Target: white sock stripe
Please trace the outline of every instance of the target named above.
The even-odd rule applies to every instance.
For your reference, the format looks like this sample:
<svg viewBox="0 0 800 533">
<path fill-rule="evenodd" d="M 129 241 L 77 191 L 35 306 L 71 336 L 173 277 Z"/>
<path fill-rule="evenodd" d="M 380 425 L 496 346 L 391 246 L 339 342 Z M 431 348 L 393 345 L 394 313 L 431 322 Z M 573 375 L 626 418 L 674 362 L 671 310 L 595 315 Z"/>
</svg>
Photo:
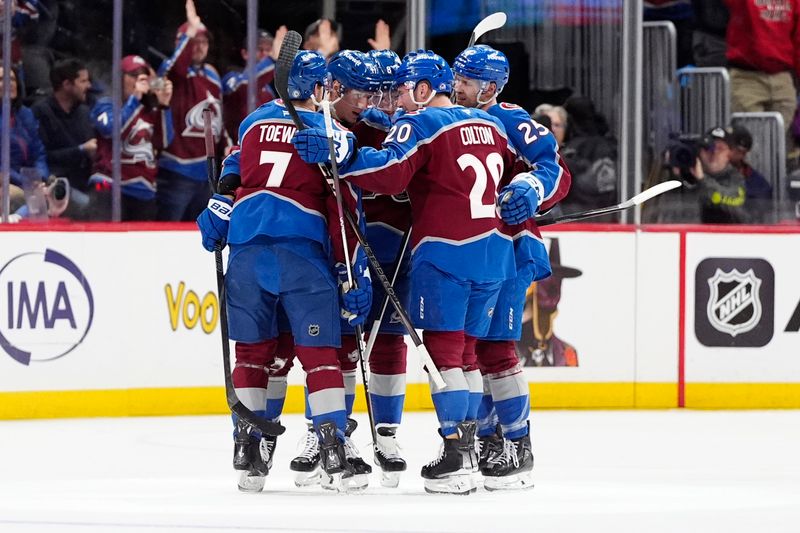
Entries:
<svg viewBox="0 0 800 533">
<path fill-rule="evenodd" d="M 498 402 L 504 400 L 523 396 L 528 398 L 529 394 L 529 389 L 528 384 L 522 373 L 512 375 L 490 380 L 490 386 L 492 398 L 494 402 Z"/>
<path fill-rule="evenodd" d="M 324 366 L 319 366 L 314 368 L 307 371 L 307 375 L 310 374 L 322 371 L 340 371 L 340 367 L 339 366 L 329 365 L 322 365 Z"/>
<path fill-rule="evenodd" d="M 460 391 L 464 390 L 468 391 L 469 389 L 463 370 L 460 368 L 447 369 L 449 370 L 440 371 L 441 376 L 447 387 L 441 391 L 446 392 Z M 438 391 L 438 389 L 429 376 L 429 380 L 432 391 Z"/>
<path fill-rule="evenodd" d="M 262 411 L 265 409 L 267 397 L 267 390 L 263 388 L 256 388 L 248 387 L 240 388 L 236 387 L 235 391 L 239 399 L 243 405 L 252 411 Z"/>
<path fill-rule="evenodd" d="M 369 385 L 370 393 L 387 397 L 404 395 L 406 390 L 406 374 L 400 374 L 385 375 L 372 373 L 369 378 Z"/>
<path fill-rule="evenodd" d="M 345 392 L 343 388 L 327 388 L 308 394 L 308 403 L 312 416 L 318 416 L 321 414 L 345 410 Z"/>
<path fill-rule="evenodd" d="M 483 380 L 479 370 L 473 370 L 471 371 L 465 371 L 464 375 L 467 382 L 470 393 L 477 393 L 482 395 L 484 390 L 483 384 Z"/>
<path fill-rule="evenodd" d="M 511 368 L 504 371 L 486 375 L 487 379 L 498 379 L 504 377 L 509 376 L 523 372 L 522 364 L 518 363 Z"/>
<path fill-rule="evenodd" d="M 285 398 L 287 391 L 287 387 L 288 387 L 286 379 L 281 380 L 277 380 L 271 377 L 268 384 L 266 391 L 267 399 L 272 400 Z"/>
<path fill-rule="evenodd" d="M 355 394 L 356 384 L 356 370 L 342 372 L 343 376 L 344 385 L 346 394 L 351 395 Z"/>
<path fill-rule="evenodd" d="M 267 366 L 261 365 L 257 365 L 249 363 L 237 363 L 239 362 L 235 363 L 234 368 L 249 368 L 253 369 L 262 370 L 267 373 L 268 373 L 269 370 Z"/>
</svg>

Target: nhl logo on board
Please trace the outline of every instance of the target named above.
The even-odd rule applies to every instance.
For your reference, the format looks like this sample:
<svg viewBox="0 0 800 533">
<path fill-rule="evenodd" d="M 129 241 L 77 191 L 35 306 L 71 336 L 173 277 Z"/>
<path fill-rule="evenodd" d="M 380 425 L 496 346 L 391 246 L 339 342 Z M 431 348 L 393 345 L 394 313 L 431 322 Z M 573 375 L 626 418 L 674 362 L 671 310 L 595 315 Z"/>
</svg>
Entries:
<svg viewBox="0 0 800 533">
<path fill-rule="evenodd" d="M 710 347 L 763 347 L 771 341 L 774 333 L 775 279 L 774 269 L 767 260 L 759 258 L 734 258 L 710 257 L 699 262 L 695 271 L 694 316 L 695 335 L 702 345 Z"/>
<path fill-rule="evenodd" d="M 729 334 L 734 337 L 741 333 L 745 333 L 752 330 L 758 323 L 761 317 L 762 309 L 760 294 L 761 281 L 754 273 L 752 269 L 742 273 L 735 269 L 729 272 L 724 272 L 718 267 L 713 277 L 708 280 L 710 292 L 707 308 L 707 314 L 710 324 L 719 331 Z"/>
<path fill-rule="evenodd" d="M 320 331 L 320 326 L 316 324 L 310 324 L 308 327 L 308 332 L 309 336 L 315 337 L 319 335 Z"/>
</svg>

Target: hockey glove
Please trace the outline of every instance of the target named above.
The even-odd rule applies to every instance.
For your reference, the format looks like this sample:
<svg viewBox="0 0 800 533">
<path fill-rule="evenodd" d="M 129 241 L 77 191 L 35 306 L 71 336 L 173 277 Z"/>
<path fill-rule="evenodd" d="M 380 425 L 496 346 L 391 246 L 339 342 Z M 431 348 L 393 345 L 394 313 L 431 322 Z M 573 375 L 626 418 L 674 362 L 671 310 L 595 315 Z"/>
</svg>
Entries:
<svg viewBox="0 0 800 533">
<path fill-rule="evenodd" d="M 320 163 L 330 163 L 330 153 L 327 135 L 325 130 L 321 128 L 308 128 L 306 129 L 297 131 L 292 138 L 292 142 L 300 157 L 306 162 L 311 164 Z M 336 158 L 337 164 L 341 164 L 349 160 L 355 152 L 355 136 L 350 132 L 334 131 L 334 143 L 336 150 Z"/>
<path fill-rule="evenodd" d="M 354 279 L 358 288 L 351 288 L 347 279 L 347 274 L 345 265 L 339 262 L 336 266 L 341 292 L 341 317 L 347 321 L 351 326 L 356 326 L 361 325 L 365 322 L 372 303 L 372 292 L 371 281 L 368 276 L 358 276 Z"/>
<path fill-rule="evenodd" d="M 498 199 L 500 210 L 500 214 L 504 222 L 510 225 L 516 225 L 524 222 L 536 214 L 541 204 L 544 191 L 541 183 L 529 173 L 521 173 L 514 177 L 509 185 L 500 190 L 498 194 Z"/>
<path fill-rule="evenodd" d="M 392 124 L 391 118 L 386 113 L 375 107 L 369 107 L 359 114 L 359 120 L 363 121 L 372 127 L 388 132 L 391 128 Z"/>
<path fill-rule="evenodd" d="M 206 208 L 198 217 L 196 221 L 201 233 L 203 247 L 209 251 L 214 251 L 218 243 L 220 248 L 224 248 L 227 240 L 230 215 L 233 208 L 233 202 L 227 197 L 215 193 L 210 200 Z"/>
</svg>

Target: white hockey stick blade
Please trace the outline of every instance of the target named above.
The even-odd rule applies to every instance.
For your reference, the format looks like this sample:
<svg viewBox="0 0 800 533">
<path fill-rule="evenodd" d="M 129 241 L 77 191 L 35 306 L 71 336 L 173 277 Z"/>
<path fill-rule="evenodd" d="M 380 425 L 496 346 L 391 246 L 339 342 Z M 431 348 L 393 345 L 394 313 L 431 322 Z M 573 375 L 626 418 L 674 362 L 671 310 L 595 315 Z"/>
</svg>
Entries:
<svg viewBox="0 0 800 533">
<path fill-rule="evenodd" d="M 490 31 L 495 30 L 504 26 L 507 20 L 507 15 L 503 12 L 496 12 L 487 16 L 476 25 L 473 31 L 471 42 L 474 45 L 481 36 Z"/>
<path fill-rule="evenodd" d="M 681 187 L 682 183 L 678 180 L 670 180 L 651 187 L 630 199 L 625 203 L 631 206 L 639 205 L 659 195 L 671 190 Z"/>
<path fill-rule="evenodd" d="M 446 384 L 438 370 L 435 366 L 431 357 L 423 343 L 416 347 L 420 357 L 422 365 L 427 369 L 429 375 L 436 386 L 439 390 L 446 388 Z"/>
</svg>

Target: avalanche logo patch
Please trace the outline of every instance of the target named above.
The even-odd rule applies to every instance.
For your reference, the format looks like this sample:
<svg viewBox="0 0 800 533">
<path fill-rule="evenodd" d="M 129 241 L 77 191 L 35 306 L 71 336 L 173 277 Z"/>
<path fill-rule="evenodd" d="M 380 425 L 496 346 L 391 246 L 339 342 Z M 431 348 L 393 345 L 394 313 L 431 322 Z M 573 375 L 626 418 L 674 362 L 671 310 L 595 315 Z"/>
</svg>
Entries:
<svg viewBox="0 0 800 533">
<path fill-rule="evenodd" d="M 773 335 L 774 309 L 774 270 L 766 260 L 758 258 L 707 258 L 700 262 L 695 273 L 695 334 L 702 345 L 713 347 L 761 347 L 769 343 Z"/>
</svg>

